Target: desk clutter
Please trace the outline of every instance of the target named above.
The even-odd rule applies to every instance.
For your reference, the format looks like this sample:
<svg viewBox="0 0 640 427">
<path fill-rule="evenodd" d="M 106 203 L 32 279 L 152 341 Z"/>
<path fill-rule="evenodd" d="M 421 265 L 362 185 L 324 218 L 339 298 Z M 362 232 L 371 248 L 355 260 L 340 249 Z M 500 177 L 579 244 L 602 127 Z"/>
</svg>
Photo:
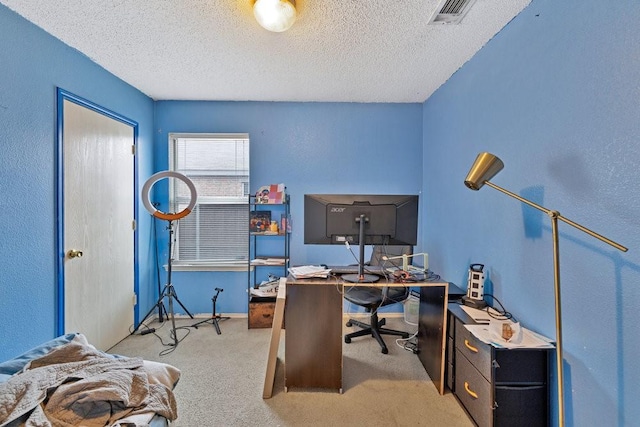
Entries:
<svg viewBox="0 0 640 427">
<path fill-rule="evenodd" d="M 373 266 L 368 265 L 363 268 L 364 273 L 369 274 L 384 276 L 397 282 L 426 281 L 440 281 L 440 276 L 427 269 L 410 265 L 406 270 L 396 267 Z M 322 265 L 305 265 L 303 266 L 291 267 L 287 270 L 291 276 L 296 279 L 313 278 L 327 278 L 332 275 L 353 274 L 359 273 L 359 265 L 330 266 Z"/>
<path fill-rule="evenodd" d="M 468 324 L 464 327 L 481 341 L 498 348 L 554 348 L 553 341 L 550 339 L 523 327 L 519 323 L 509 319 L 503 318 L 499 312 L 490 306 L 485 309 L 478 309 L 462 305 L 461 308 L 477 323 L 473 325 Z"/>
</svg>

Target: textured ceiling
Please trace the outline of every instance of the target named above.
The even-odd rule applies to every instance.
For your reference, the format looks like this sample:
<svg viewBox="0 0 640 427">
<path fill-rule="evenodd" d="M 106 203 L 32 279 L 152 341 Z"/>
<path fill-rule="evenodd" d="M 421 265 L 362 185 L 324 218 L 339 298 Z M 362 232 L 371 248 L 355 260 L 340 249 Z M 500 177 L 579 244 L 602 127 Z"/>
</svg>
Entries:
<svg viewBox="0 0 640 427">
<path fill-rule="evenodd" d="M 251 0 L 0 0 L 3 4 L 79 51 L 112 73 L 156 100 L 218 100 L 368 102 L 423 102 L 513 18 L 529 4 L 530 0 L 477 0 L 461 23 L 456 25 L 426 25 L 441 0 L 297 0 L 298 19 L 291 29 L 283 33 L 270 33 L 259 26 L 253 17 Z"/>
</svg>

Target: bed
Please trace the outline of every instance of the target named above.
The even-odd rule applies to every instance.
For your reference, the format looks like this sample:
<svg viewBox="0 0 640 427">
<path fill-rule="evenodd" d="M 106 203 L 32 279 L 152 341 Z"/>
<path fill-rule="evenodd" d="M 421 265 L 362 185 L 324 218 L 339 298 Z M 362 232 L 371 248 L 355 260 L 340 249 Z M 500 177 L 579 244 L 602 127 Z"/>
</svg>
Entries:
<svg viewBox="0 0 640 427">
<path fill-rule="evenodd" d="M 177 407 L 173 391 L 180 377 L 180 371 L 171 365 L 141 359 L 109 354 L 98 350 L 87 342 L 85 335 L 74 333 L 61 336 L 30 350 L 15 358 L 0 364 L 0 427 L 29 426 L 119 426 L 123 427 L 144 426 L 158 427 L 167 425 L 177 418 Z"/>
</svg>

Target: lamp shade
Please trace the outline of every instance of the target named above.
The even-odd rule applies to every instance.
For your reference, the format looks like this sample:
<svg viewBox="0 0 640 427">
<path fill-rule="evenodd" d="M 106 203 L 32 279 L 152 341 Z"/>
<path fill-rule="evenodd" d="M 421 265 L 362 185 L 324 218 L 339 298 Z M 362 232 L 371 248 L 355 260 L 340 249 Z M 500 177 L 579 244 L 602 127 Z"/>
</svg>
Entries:
<svg viewBox="0 0 640 427">
<path fill-rule="evenodd" d="M 253 7 L 254 15 L 259 24 L 264 28 L 273 32 L 283 32 L 290 28 L 296 20 L 295 0 L 256 0 Z"/>
<path fill-rule="evenodd" d="M 504 166 L 503 162 L 496 156 L 487 152 L 483 152 L 478 155 L 465 180 L 465 185 L 472 190 L 479 190 L 484 184 L 487 181 L 494 177 Z"/>
</svg>

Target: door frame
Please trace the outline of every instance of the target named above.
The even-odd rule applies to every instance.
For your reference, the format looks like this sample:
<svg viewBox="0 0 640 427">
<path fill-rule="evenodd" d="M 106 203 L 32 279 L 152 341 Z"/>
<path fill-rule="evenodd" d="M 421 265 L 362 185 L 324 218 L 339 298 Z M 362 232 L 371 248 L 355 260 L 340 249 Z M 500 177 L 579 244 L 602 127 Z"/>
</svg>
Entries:
<svg viewBox="0 0 640 427">
<path fill-rule="evenodd" d="M 56 120 L 56 151 L 55 155 L 56 161 L 55 169 L 56 179 L 56 271 L 57 282 L 56 315 L 56 337 L 65 333 L 65 279 L 64 262 L 65 258 L 64 225 L 64 175 L 63 148 L 64 100 L 69 101 L 128 125 L 133 128 L 133 142 L 135 153 L 133 161 L 133 203 L 135 227 L 133 235 L 134 241 L 133 245 L 134 267 L 134 293 L 136 297 L 136 303 L 134 307 L 134 325 L 138 325 L 140 303 L 139 298 L 139 252 L 138 189 L 138 141 L 139 127 L 138 123 L 124 116 L 58 87 L 56 94 L 57 99 Z"/>
</svg>

